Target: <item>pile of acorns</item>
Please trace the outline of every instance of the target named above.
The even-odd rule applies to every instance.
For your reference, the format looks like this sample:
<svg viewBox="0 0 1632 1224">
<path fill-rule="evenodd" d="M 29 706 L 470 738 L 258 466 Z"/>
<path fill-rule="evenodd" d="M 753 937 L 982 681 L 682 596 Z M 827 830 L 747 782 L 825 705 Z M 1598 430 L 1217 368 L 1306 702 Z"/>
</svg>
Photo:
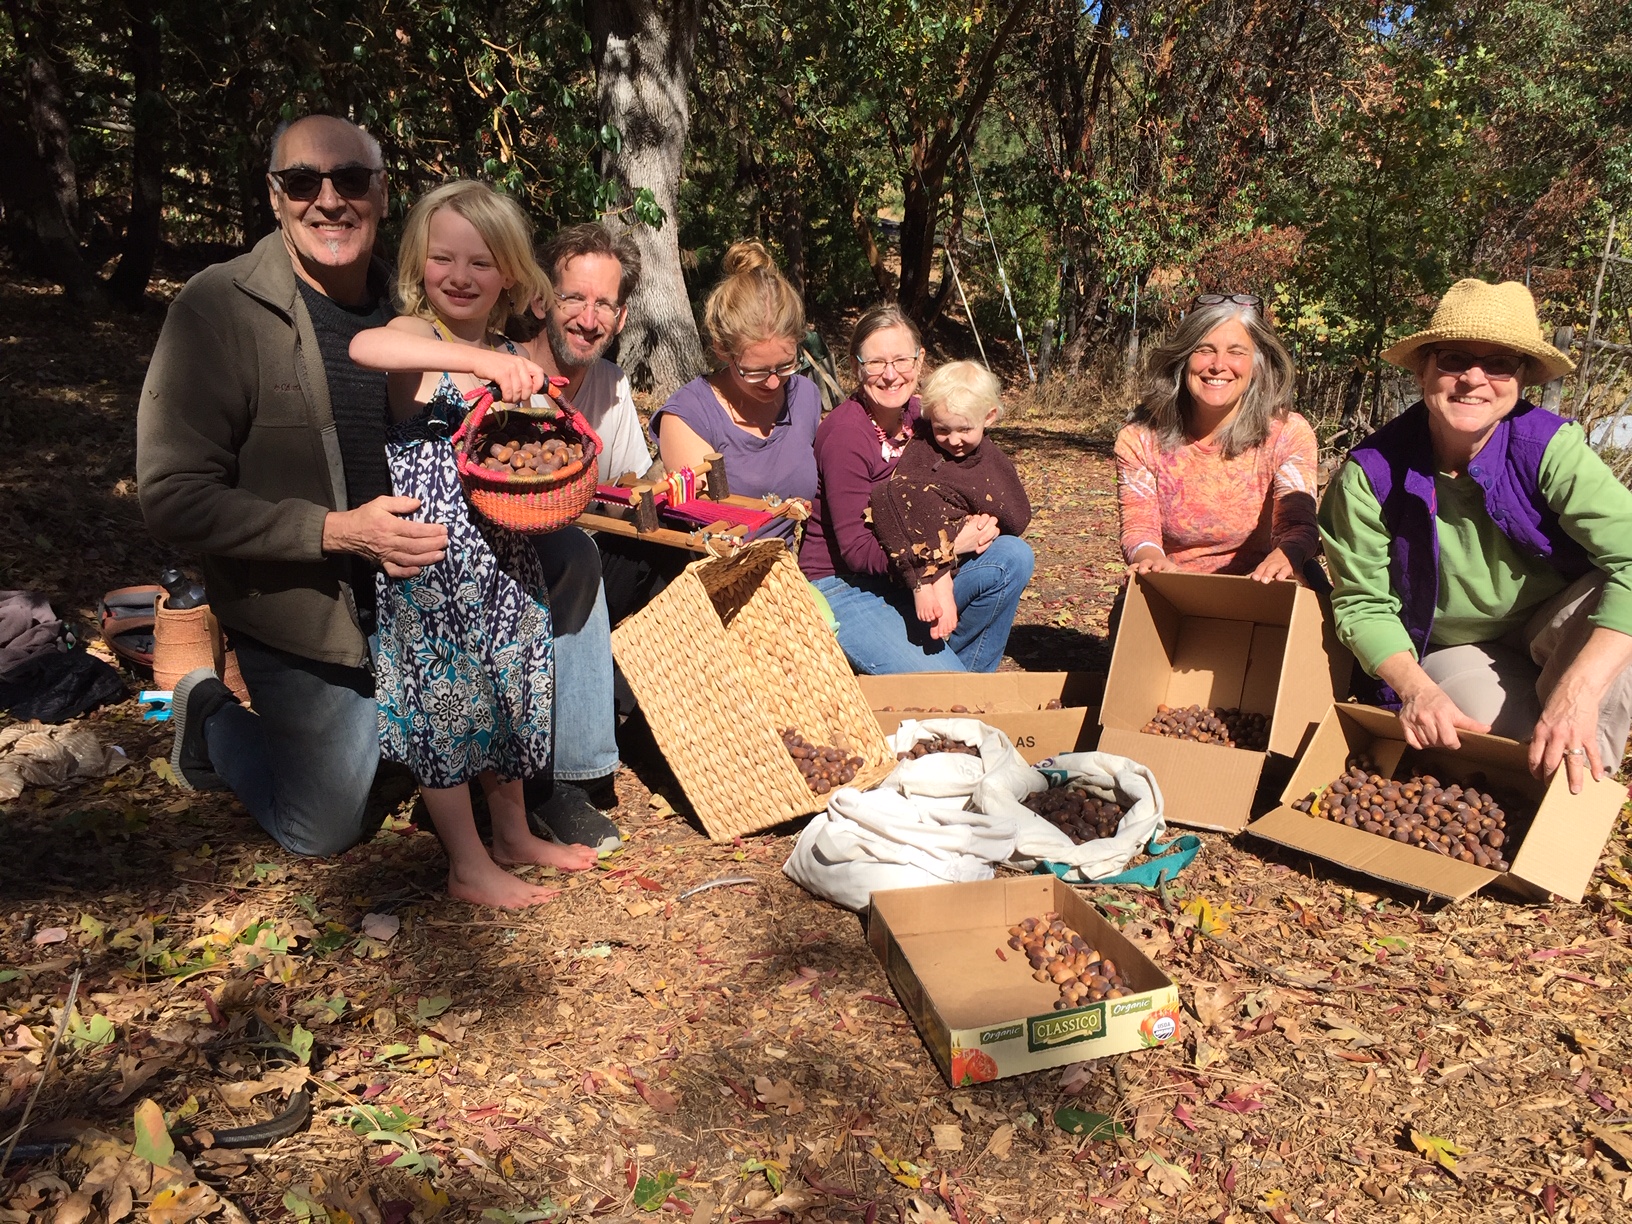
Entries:
<svg viewBox="0 0 1632 1224">
<path fill-rule="evenodd" d="M 1496 871 L 1507 871 L 1513 837 L 1506 808 L 1483 787 L 1486 779 L 1477 774 L 1466 784 L 1442 785 L 1436 777 L 1411 768 L 1405 780 L 1386 778 L 1376 772 L 1374 763 L 1365 756 L 1350 757 L 1346 772 L 1321 792 L 1294 802 L 1294 809 Z"/>
<path fill-rule="evenodd" d="M 838 747 L 814 744 L 806 740 L 791 727 L 779 732 L 786 748 L 813 793 L 824 794 L 853 780 L 865 761 L 861 756 L 851 756 Z"/>
<path fill-rule="evenodd" d="M 579 442 L 569 442 L 558 436 L 550 436 L 540 440 L 523 442 L 513 439 L 491 443 L 488 449 L 488 456 L 481 463 L 481 469 L 492 472 L 508 472 L 518 476 L 548 476 L 571 464 L 582 461 L 585 447 Z"/>
<path fill-rule="evenodd" d="M 1267 751 L 1269 720 L 1267 716 L 1234 708 L 1210 708 L 1193 704 L 1181 709 L 1162 704 L 1157 707 L 1156 715 L 1141 729 L 1143 733 L 1207 743 L 1253 751 Z"/>
<path fill-rule="evenodd" d="M 1132 991 L 1112 960 L 1090 946 L 1082 936 L 1067 926 L 1057 912 L 1050 911 L 1041 918 L 1029 917 L 1009 929 L 1008 947 L 1025 953 L 1033 970 L 1032 976 L 1039 982 L 1053 982 L 1059 989 L 1059 999 L 1054 1006 L 1055 1011 L 1109 999 L 1121 998 Z"/>
<path fill-rule="evenodd" d="M 979 748 L 960 741 L 937 735 L 914 744 L 909 750 L 897 754 L 897 760 L 913 760 L 936 753 L 950 753 L 979 756 Z"/>
<path fill-rule="evenodd" d="M 1100 798 L 1081 786 L 1069 784 L 1032 793 L 1022 800 L 1023 805 L 1057 826 L 1077 844 L 1114 836 L 1126 811 L 1124 807 L 1114 801 Z"/>
</svg>

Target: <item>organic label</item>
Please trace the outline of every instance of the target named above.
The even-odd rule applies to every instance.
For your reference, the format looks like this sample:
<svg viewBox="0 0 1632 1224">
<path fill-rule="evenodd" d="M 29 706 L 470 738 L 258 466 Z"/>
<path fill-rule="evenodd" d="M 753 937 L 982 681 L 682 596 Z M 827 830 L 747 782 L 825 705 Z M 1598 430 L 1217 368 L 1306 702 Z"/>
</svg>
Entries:
<svg viewBox="0 0 1632 1224">
<path fill-rule="evenodd" d="M 1131 1014 L 1148 1010 L 1152 1006 L 1153 1000 L 1150 996 L 1113 1001 L 1110 1012 L 1113 1017 Z"/>
<path fill-rule="evenodd" d="M 1022 1035 L 1025 1026 L 1019 1023 L 1015 1023 L 998 1028 L 981 1031 L 979 1035 L 979 1044 L 983 1046 L 1014 1039 Z"/>
<path fill-rule="evenodd" d="M 1105 1004 L 1101 1002 L 1082 1008 L 1029 1019 L 1027 1023 L 1027 1042 L 1029 1051 L 1034 1052 L 1098 1038 L 1105 1034 Z"/>
</svg>

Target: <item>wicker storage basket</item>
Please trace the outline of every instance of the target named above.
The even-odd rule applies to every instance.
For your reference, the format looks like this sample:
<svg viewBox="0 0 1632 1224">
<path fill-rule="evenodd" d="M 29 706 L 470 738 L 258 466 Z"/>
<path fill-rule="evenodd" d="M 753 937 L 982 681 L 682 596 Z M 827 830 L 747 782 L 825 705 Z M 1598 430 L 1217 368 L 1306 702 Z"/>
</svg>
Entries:
<svg viewBox="0 0 1632 1224">
<path fill-rule="evenodd" d="M 896 761 L 831 631 L 827 628 L 794 558 L 779 539 L 752 543 L 734 556 L 695 561 L 644 610 L 626 619 L 613 633 L 613 654 L 639 701 L 657 743 L 710 837 L 720 842 L 825 809 L 828 797 L 811 792 L 782 742 L 780 731 L 791 726 L 812 743 L 837 746 L 865 761 L 850 785 L 866 789 L 886 777 Z"/>
<path fill-rule="evenodd" d="M 493 523 L 522 533 L 543 534 L 572 524 L 584 510 L 598 485 L 598 457 L 603 443 L 584 417 L 563 396 L 553 379 L 548 391 L 553 403 L 539 407 L 495 403 L 490 390 L 483 388 L 467 395 L 470 411 L 453 437 L 456 466 L 471 505 Z M 492 471 L 480 465 L 491 440 L 515 430 L 553 434 L 584 446 L 582 464 L 547 475 L 534 476 Z"/>
</svg>

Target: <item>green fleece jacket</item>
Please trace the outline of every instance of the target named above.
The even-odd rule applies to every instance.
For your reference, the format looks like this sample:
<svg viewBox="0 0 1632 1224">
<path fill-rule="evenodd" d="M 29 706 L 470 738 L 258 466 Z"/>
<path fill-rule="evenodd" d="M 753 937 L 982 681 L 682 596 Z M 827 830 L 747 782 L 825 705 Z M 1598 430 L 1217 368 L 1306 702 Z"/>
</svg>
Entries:
<svg viewBox="0 0 1632 1224">
<path fill-rule="evenodd" d="M 1524 624 L 1540 605 L 1570 584 L 1568 579 L 1543 560 L 1525 555 L 1497 528 L 1485 507 L 1483 490 L 1465 473 L 1453 478 L 1441 472 L 1436 480 L 1436 524 L 1440 555 L 1440 579 L 1430 644 L 1444 646 L 1494 641 Z M 1392 654 L 1416 651 L 1400 618 L 1401 603 L 1388 574 L 1391 538 L 1376 497 L 1360 466 L 1351 459 L 1329 485 L 1318 518 L 1334 586 L 1332 604 L 1339 638 L 1371 676 Z M 1591 449 L 1581 429 L 1572 424 L 1558 430 L 1544 452 L 1538 474 L 1538 486 L 1566 532 L 1581 544 L 1608 580 L 1590 623 L 1632 634 L 1632 494 Z"/>
<path fill-rule="evenodd" d="M 350 590 L 351 558 L 323 554 L 322 535 L 326 513 L 348 508 L 339 444 L 321 352 L 281 233 L 273 232 L 243 256 L 208 268 L 189 281 L 170 308 L 145 378 L 137 420 L 137 467 L 140 503 L 149 531 L 161 542 L 200 553 L 212 610 L 224 625 L 303 658 L 355 667 L 369 666 L 369 655 Z"/>
</svg>

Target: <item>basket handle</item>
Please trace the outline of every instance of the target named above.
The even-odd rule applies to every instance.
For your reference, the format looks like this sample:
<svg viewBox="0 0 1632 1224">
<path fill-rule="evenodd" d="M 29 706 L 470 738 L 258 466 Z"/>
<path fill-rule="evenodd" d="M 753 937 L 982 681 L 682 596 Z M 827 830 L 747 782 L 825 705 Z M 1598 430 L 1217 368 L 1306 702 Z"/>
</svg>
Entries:
<svg viewBox="0 0 1632 1224">
<path fill-rule="evenodd" d="M 473 407 L 449 440 L 457 447 L 462 442 L 467 433 L 474 436 L 495 400 L 498 389 L 495 384 L 490 383 L 464 394 L 465 402 Z"/>
</svg>

